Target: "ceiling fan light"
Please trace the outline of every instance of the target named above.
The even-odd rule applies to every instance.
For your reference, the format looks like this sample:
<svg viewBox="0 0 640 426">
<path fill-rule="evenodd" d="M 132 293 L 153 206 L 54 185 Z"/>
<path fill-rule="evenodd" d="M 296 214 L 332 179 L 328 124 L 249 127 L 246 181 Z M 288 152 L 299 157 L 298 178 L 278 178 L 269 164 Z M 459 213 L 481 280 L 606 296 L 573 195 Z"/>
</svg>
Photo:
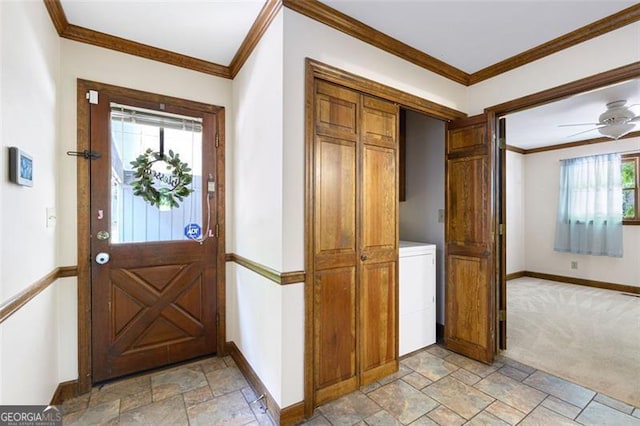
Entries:
<svg viewBox="0 0 640 426">
<path fill-rule="evenodd" d="M 625 135 L 631 132 L 635 128 L 635 124 L 631 123 L 623 123 L 619 124 L 615 124 L 604 126 L 597 129 L 602 135 L 610 138 L 616 140 Z"/>
</svg>

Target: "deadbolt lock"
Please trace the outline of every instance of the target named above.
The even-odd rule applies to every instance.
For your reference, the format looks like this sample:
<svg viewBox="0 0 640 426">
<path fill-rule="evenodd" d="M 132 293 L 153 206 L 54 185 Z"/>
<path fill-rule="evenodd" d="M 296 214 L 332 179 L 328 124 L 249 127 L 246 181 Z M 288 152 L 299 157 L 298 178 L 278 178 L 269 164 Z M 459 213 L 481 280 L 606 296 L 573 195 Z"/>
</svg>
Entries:
<svg viewBox="0 0 640 426">
<path fill-rule="evenodd" d="M 109 232 L 105 231 L 99 231 L 96 236 L 98 240 L 105 240 L 109 239 L 110 236 Z"/>
</svg>

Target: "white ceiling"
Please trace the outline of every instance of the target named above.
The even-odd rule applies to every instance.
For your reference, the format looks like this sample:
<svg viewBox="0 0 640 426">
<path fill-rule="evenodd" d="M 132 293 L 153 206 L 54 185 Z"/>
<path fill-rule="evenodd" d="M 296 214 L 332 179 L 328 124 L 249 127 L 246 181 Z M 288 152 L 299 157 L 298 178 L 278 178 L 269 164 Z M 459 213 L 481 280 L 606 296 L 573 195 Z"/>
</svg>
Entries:
<svg viewBox="0 0 640 426">
<path fill-rule="evenodd" d="M 223 65 L 229 65 L 264 4 L 264 0 L 129 0 L 60 0 L 69 23 L 189 56 Z"/>
<path fill-rule="evenodd" d="M 597 123 L 599 115 L 605 111 L 607 103 L 619 100 L 627 100 L 627 106 L 634 105 L 630 108 L 636 115 L 640 115 L 640 79 L 636 79 L 570 97 L 565 99 L 530 109 L 510 114 L 506 116 L 507 144 L 524 149 L 528 149 L 602 137 L 594 125 L 559 127 L 559 125 L 586 123 Z M 640 131 L 640 123 L 636 123 L 636 131 Z"/>
<path fill-rule="evenodd" d="M 635 1 L 611 0 L 548 0 L 542 1 L 516 0 L 320 0 L 326 4 L 401 41 L 468 73 L 472 73 L 633 5 Z M 69 23 L 223 65 L 229 65 L 266 0 L 60 0 Z M 613 91 L 576 97 L 555 104 L 511 115 L 508 119 L 508 144 L 527 148 L 569 142 L 568 135 L 585 128 L 558 128 L 556 124 L 595 121 L 610 100 L 627 99 L 640 104 L 637 82 L 634 87 L 624 86 Z M 578 136 L 578 140 L 599 135 L 595 132 Z"/>
<path fill-rule="evenodd" d="M 575 1 L 554 0 L 538 1 L 506 0 L 448 0 L 320 0 L 324 3 L 384 33 L 468 73 L 472 73 L 577 29 L 633 5 L 635 1 L 609 0 L 605 1 Z"/>
</svg>

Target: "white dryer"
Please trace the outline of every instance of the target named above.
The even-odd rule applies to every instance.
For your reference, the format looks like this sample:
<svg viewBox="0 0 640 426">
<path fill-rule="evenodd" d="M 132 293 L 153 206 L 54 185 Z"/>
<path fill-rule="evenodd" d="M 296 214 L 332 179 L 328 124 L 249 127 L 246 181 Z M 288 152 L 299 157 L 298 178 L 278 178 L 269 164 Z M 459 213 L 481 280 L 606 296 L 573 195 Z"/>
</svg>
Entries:
<svg viewBox="0 0 640 426">
<path fill-rule="evenodd" d="M 400 241 L 399 256 L 399 356 L 404 355 L 435 343 L 436 336 L 435 282 L 436 278 L 436 246 L 432 244 L 406 241 Z"/>
</svg>

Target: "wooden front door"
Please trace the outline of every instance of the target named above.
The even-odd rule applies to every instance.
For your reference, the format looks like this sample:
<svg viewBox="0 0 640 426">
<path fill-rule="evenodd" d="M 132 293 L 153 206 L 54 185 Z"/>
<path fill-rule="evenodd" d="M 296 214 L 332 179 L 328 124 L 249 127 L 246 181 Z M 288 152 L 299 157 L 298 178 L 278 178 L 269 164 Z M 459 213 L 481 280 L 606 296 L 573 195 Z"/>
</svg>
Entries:
<svg viewBox="0 0 640 426">
<path fill-rule="evenodd" d="M 92 373 L 93 383 L 216 352 L 217 291 L 216 186 L 216 114 L 100 91 L 98 104 L 91 104 L 91 150 L 101 155 L 91 162 Z M 152 164 L 141 174 L 135 174 L 144 169 L 131 164 L 145 155 Z M 180 201 L 176 190 L 184 186 L 190 193 Z M 152 194 L 152 189 L 173 196 L 174 204 L 170 197 Z M 150 195 L 145 199 L 140 189 Z M 146 185 L 142 176 L 150 181 Z"/>
<path fill-rule="evenodd" d="M 493 162 L 494 150 L 487 129 L 485 115 L 450 122 L 447 127 L 446 150 L 446 172 L 445 271 L 445 343 L 448 348 L 474 359 L 487 363 L 493 362 L 495 343 L 496 282 L 494 231 L 494 191 Z"/>
<path fill-rule="evenodd" d="M 312 166 L 313 170 L 313 304 L 313 389 L 315 406 L 328 401 L 397 370 L 397 257 L 398 253 L 397 210 L 397 105 L 339 86 L 316 79 L 314 90 Z"/>
</svg>

